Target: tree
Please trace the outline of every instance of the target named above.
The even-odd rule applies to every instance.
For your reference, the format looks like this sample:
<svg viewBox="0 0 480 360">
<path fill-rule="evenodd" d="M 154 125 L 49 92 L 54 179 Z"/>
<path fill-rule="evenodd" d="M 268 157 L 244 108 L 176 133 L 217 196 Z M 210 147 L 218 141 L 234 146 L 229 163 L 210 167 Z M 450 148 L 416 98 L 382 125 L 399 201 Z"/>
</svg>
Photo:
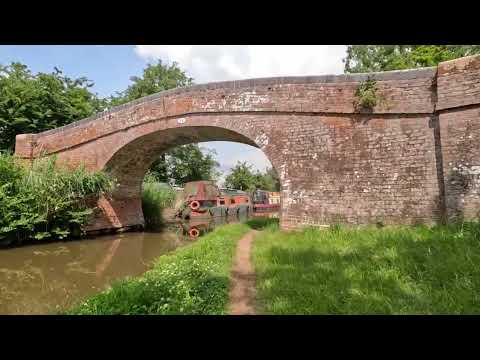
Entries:
<svg viewBox="0 0 480 360">
<path fill-rule="evenodd" d="M 193 79 L 187 76 L 184 71 L 179 68 L 177 63 L 173 62 L 170 66 L 163 63 L 160 59 L 157 63 L 149 64 L 143 71 L 143 73 L 141 77 L 134 76 L 129 79 L 133 82 L 125 91 L 117 93 L 117 96 L 112 96 L 110 99 L 110 106 L 116 106 L 128 102 L 162 91 L 174 88 L 189 86 L 193 84 Z"/>
<path fill-rule="evenodd" d="M 160 181 L 173 183 L 176 185 L 183 185 L 187 182 L 201 180 L 215 180 L 218 175 L 216 169 L 219 165 L 214 157 L 216 151 L 212 150 L 201 149 L 197 144 L 190 144 L 177 147 L 169 151 L 165 157 L 158 159 L 151 168 L 151 173 Z"/>
<path fill-rule="evenodd" d="M 259 189 L 270 191 L 280 191 L 280 183 L 279 178 L 276 172 L 273 168 L 268 168 L 264 174 L 257 170 L 254 174 L 251 165 L 246 162 L 238 162 L 231 170 L 230 173 L 225 180 L 225 186 L 231 188 L 242 190 L 250 192 Z"/>
<path fill-rule="evenodd" d="M 237 162 L 237 164 L 232 168 L 230 173 L 225 179 L 225 186 L 229 188 L 237 189 L 247 191 L 251 191 L 255 189 L 255 185 L 256 181 L 255 176 L 252 170 L 252 166 L 246 162 Z"/>
<path fill-rule="evenodd" d="M 7 66 L 0 66 L 0 150 L 14 151 L 16 134 L 27 133 L 36 133 L 55 128 L 92 115 L 104 109 L 107 103 L 89 90 L 94 84 L 84 77 L 72 79 L 63 75 L 62 71 L 56 68 L 51 74 L 43 73 L 32 74 L 26 65 L 14 62 Z"/>
<path fill-rule="evenodd" d="M 271 191 L 280 191 L 280 181 L 279 177 L 277 173 L 273 167 L 269 168 L 267 168 L 264 174 L 260 174 L 260 180 L 257 184 L 257 187 L 264 190 Z"/>
<path fill-rule="evenodd" d="M 345 66 L 345 73 L 360 73 L 377 72 L 422 67 L 428 67 L 435 66 L 440 62 L 480 53 L 480 45 L 349 45 L 347 51 L 347 55 L 344 60 Z"/>
</svg>

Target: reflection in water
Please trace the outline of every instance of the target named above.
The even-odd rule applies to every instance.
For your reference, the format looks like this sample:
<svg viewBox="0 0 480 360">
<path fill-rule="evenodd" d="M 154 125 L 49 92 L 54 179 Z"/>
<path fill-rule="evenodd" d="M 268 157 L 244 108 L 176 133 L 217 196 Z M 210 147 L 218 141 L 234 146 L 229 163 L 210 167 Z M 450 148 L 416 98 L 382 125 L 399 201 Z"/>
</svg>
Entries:
<svg viewBox="0 0 480 360">
<path fill-rule="evenodd" d="M 0 250 L 0 314 L 35 314 L 50 313 L 70 306 L 77 301 L 89 295 L 105 289 L 113 280 L 125 277 L 138 275 L 147 270 L 149 265 L 153 259 L 180 246 L 186 241 L 174 233 L 166 232 L 162 233 L 128 233 L 111 236 L 106 236 L 78 241 L 34 245 L 17 248 Z"/>
<path fill-rule="evenodd" d="M 147 270 L 155 258 L 192 241 L 188 235 L 189 229 L 196 228 L 201 233 L 205 233 L 222 224 L 247 220 L 247 215 L 234 218 L 222 218 L 196 219 L 186 223 L 171 223 L 163 233 L 128 233 L 67 242 L 40 244 L 8 249 L 0 249 L 0 314 L 41 314 L 52 313 L 69 307 L 86 297 L 103 290 L 116 279 L 139 275 Z"/>
<path fill-rule="evenodd" d="M 225 217 L 221 216 L 214 217 L 208 216 L 198 216 L 192 217 L 189 221 L 175 222 L 170 225 L 175 227 L 180 226 L 182 229 L 182 235 L 187 236 L 193 239 L 208 232 L 212 230 L 216 227 L 222 225 L 230 223 L 241 222 L 247 221 L 250 217 L 248 213 L 239 213 L 238 215 Z"/>
</svg>

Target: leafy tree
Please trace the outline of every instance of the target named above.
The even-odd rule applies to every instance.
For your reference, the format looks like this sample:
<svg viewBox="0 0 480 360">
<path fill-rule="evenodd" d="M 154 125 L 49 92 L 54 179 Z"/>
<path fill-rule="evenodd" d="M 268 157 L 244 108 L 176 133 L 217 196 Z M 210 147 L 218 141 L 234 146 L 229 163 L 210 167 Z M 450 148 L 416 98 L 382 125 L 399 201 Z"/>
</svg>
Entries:
<svg viewBox="0 0 480 360">
<path fill-rule="evenodd" d="M 277 173 L 273 167 L 266 169 L 265 173 L 261 173 L 257 172 L 258 181 L 257 182 L 256 187 L 263 190 L 272 191 L 279 191 L 280 189 L 280 181 L 279 177 Z"/>
<path fill-rule="evenodd" d="M 116 106 L 128 102 L 162 91 L 174 88 L 188 86 L 193 84 L 193 79 L 187 76 L 178 66 L 178 64 L 174 62 L 170 65 L 162 64 L 164 63 L 159 59 L 157 63 L 149 64 L 143 71 L 143 73 L 141 77 L 134 76 L 129 79 L 133 82 L 125 91 L 117 93 L 117 96 L 112 96 L 110 99 L 110 106 Z"/>
<path fill-rule="evenodd" d="M 255 189 L 255 184 L 256 182 L 255 175 L 252 170 L 252 166 L 246 162 L 237 162 L 237 164 L 232 168 L 230 173 L 225 179 L 225 187 L 232 188 L 247 191 L 251 191 Z"/>
<path fill-rule="evenodd" d="M 356 73 L 377 72 L 422 67 L 436 66 L 440 62 L 480 53 L 480 45 L 349 45 L 347 51 L 347 55 L 344 60 L 346 73 Z"/>
<path fill-rule="evenodd" d="M 246 162 L 238 162 L 231 170 L 230 174 L 226 177 L 225 182 L 226 187 L 238 189 L 251 192 L 257 189 L 272 191 L 279 191 L 280 187 L 280 183 L 279 178 L 275 170 L 272 168 L 267 169 L 265 173 L 262 173 L 258 171 L 253 172 L 251 165 Z"/>
<path fill-rule="evenodd" d="M 84 77 L 73 79 L 66 76 L 57 68 L 51 74 L 43 73 L 32 74 L 26 65 L 14 62 L 7 66 L 0 66 L 0 150 L 14 151 L 15 135 L 22 133 L 36 133 L 59 127 L 89 116 L 104 109 L 106 103 L 88 89 L 94 85 Z"/>
<path fill-rule="evenodd" d="M 205 180 L 215 180 L 218 175 L 216 169 L 219 165 L 214 156 L 216 151 L 203 149 L 196 144 L 189 144 L 174 148 L 167 153 L 164 157 L 157 160 L 151 168 L 151 173 L 160 181 L 173 183 L 177 185 L 182 185 L 190 181 Z"/>
</svg>

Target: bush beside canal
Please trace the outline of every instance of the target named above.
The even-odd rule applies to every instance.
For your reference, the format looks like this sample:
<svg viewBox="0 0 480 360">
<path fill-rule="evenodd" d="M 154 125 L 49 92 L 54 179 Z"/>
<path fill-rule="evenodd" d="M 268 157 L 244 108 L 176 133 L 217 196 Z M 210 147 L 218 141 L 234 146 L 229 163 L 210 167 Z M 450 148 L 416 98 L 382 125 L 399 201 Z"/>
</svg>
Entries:
<svg viewBox="0 0 480 360">
<path fill-rule="evenodd" d="M 458 225 L 427 227 L 398 227 L 346 229 L 339 227 L 329 230 L 307 229 L 303 231 L 281 232 L 274 225 L 255 238 L 253 256 L 257 277 L 257 293 L 260 313 L 275 314 L 480 314 L 480 223 L 466 223 Z"/>
<path fill-rule="evenodd" d="M 139 278 L 131 278 L 113 283 L 111 288 L 88 299 L 67 314 L 91 315 L 98 314 L 225 314 L 227 305 L 230 282 L 230 274 L 237 242 L 250 228 L 245 224 L 230 224 L 216 229 L 189 246 L 179 249 L 173 253 L 161 256 L 155 262 L 152 269 Z"/>
<path fill-rule="evenodd" d="M 176 193 L 174 189 L 167 184 L 158 182 L 154 176 L 147 174 L 143 182 L 142 199 L 142 206 L 145 222 L 146 229 L 151 230 L 158 230 L 162 228 L 165 222 L 163 215 L 164 209 L 173 206 L 176 198 Z"/>
<path fill-rule="evenodd" d="M 80 167 L 71 171 L 58 167 L 54 158 L 35 160 L 31 166 L 21 166 L 12 155 L 0 152 L 0 243 L 20 243 L 24 241 L 37 241 L 53 239 L 64 239 L 73 235 L 79 235 L 83 232 L 83 228 L 90 219 L 94 209 L 88 204 L 87 198 L 97 197 L 113 188 L 113 182 L 106 174 L 99 172 L 91 173 Z"/>
</svg>

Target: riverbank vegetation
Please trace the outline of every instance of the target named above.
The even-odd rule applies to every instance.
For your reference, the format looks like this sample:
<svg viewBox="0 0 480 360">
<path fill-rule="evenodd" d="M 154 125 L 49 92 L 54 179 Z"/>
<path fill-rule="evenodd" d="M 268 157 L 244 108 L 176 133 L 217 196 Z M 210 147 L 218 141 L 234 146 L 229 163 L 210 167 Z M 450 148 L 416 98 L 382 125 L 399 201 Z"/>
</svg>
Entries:
<svg viewBox="0 0 480 360">
<path fill-rule="evenodd" d="M 149 173 L 146 176 L 143 182 L 142 197 L 142 206 L 145 222 L 145 226 L 147 230 L 159 230 L 164 226 L 165 222 L 163 211 L 167 208 L 173 206 L 176 198 L 176 193 L 174 189 L 167 184 L 158 181 L 158 179 L 153 175 Z"/>
<path fill-rule="evenodd" d="M 277 226 L 270 226 L 255 239 L 253 256 L 257 277 L 258 304 L 260 313 L 276 314 L 480 314 L 480 222 L 456 225 L 425 227 L 427 226 L 344 229 L 337 227 L 330 230 L 307 229 L 303 231 L 281 232 Z"/>
<path fill-rule="evenodd" d="M 91 315 L 96 314 L 195 314 L 199 315 L 216 314 L 225 314 L 227 306 L 230 281 L 230 274 L 237 242 L 251 228 L 246 224 L 237 223 L 219 227 L 190 245 L 179 249 L 173 253 L 161 256 L 155 261 L 152 269 L 140 277 L 127 279 L 113 283 L 111 288 L 86 300 L 67 314 Z"/>
<path fill-rule="evenodd" d="M 0 152 L 0 242 L 5 244 L 56 239 L 61 239 L 82 234 L 83 228 L 89 220 L 94 210 L 91 200 L 112 189 L 115 184 L 108 176 L 101 172 L 88 172 L 82 166 L 70 171 L 57 166 L 55 158 L 35 160 L 31 165 L 21 166 L 14 156 Z"/>
</svg>

